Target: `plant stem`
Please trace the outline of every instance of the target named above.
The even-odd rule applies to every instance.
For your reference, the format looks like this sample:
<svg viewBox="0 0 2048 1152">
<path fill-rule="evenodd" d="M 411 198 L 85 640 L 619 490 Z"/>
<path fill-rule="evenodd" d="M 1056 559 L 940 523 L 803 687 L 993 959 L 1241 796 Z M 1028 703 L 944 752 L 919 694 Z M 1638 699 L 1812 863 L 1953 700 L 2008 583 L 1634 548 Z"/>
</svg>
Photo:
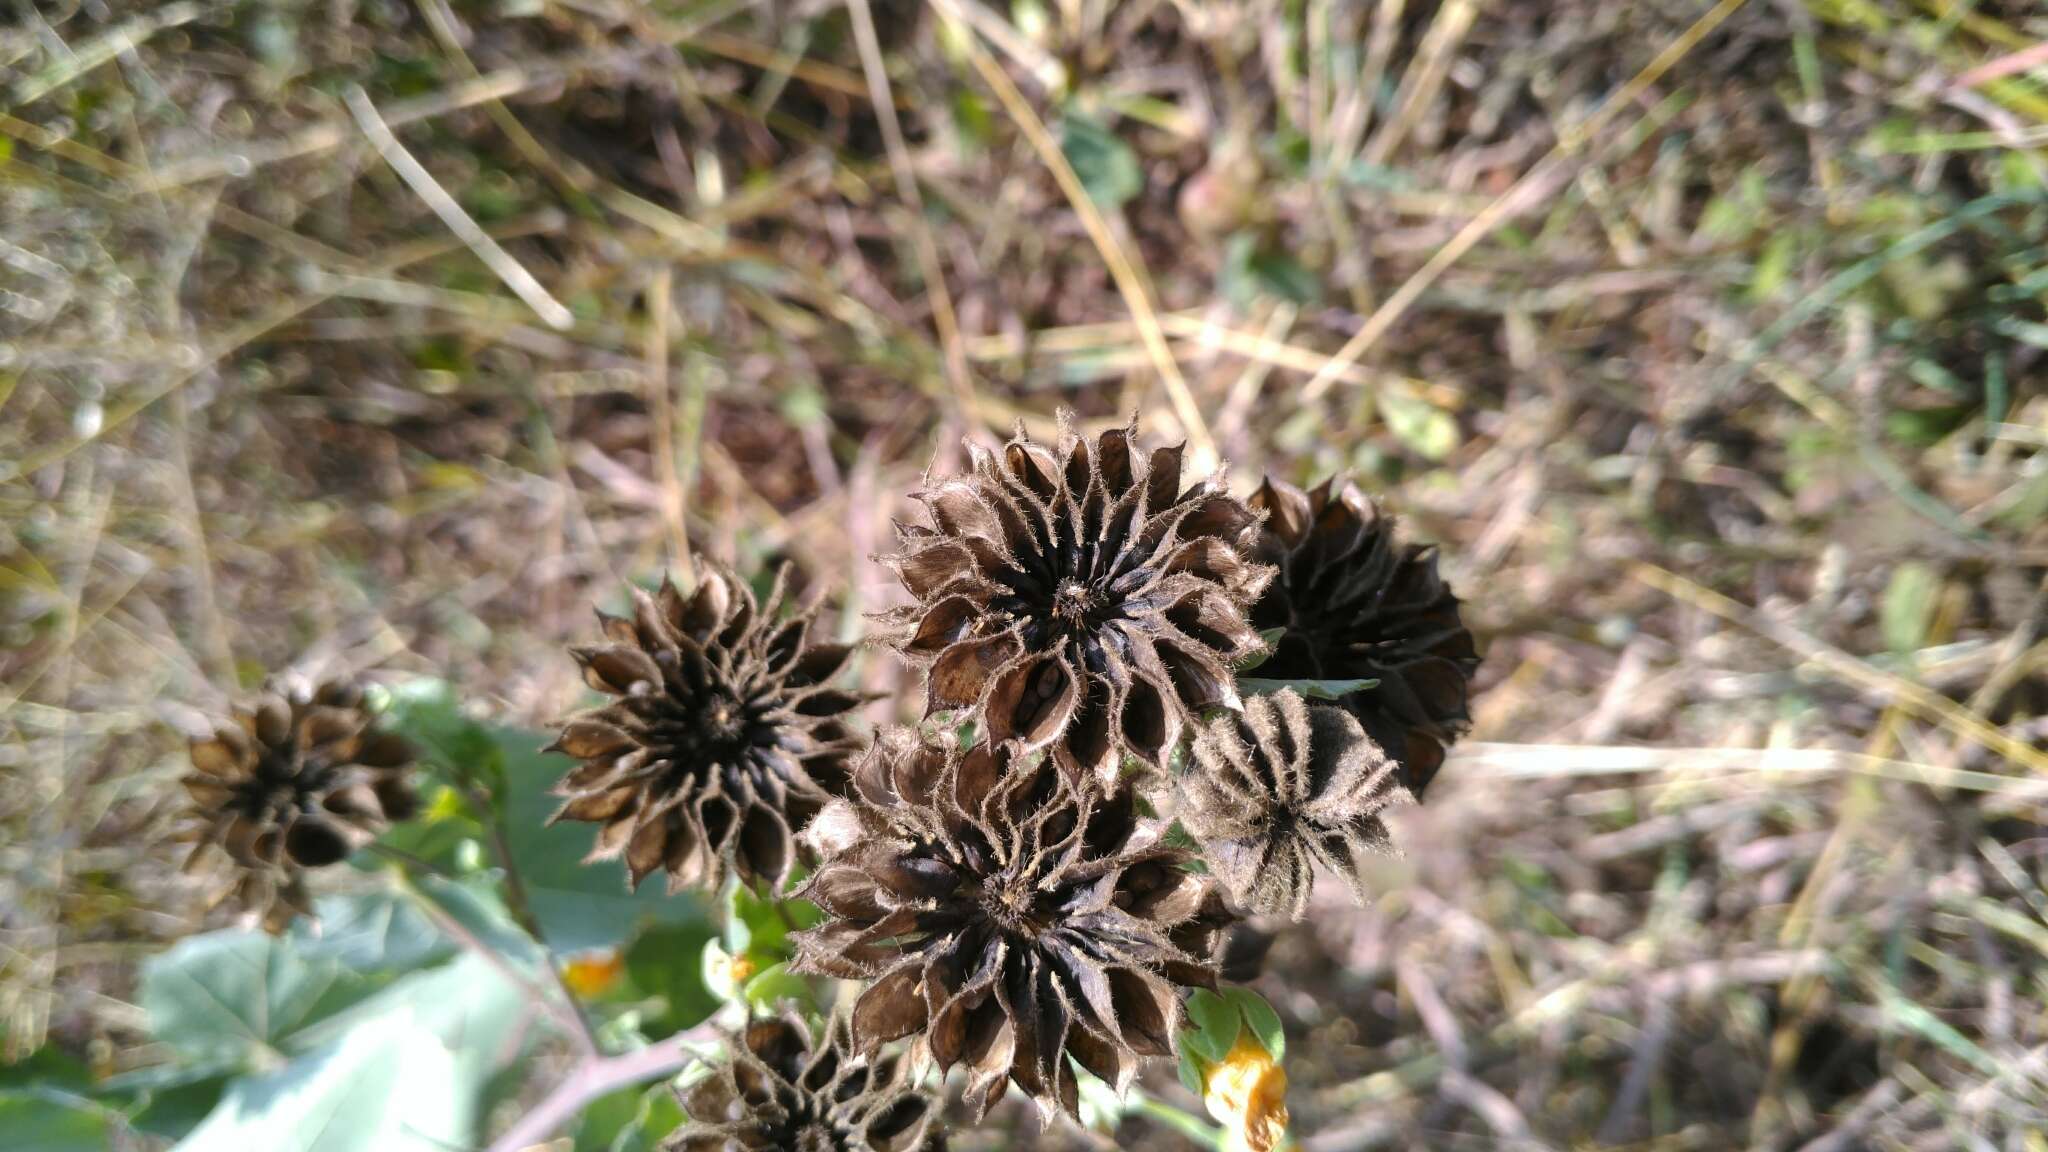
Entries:
<svg viewBox="0 0 2048 1152">
<path fill-rule="evenodd" d="M 590 1035 L 590 1031 L 575 1002 L 558 977 L 555 987 L 561 998 L 549 995 L 548 990 L 528 978 L 516 964 L 486 943 L 418 886 L 412 878 L 400 870 L 397 881 L 441 931 L 455 939 L 461 946 L 476 953 L 509 981 L 519 988 L 545 1012 L 572 1035 Z M 588 1056 L 597 1053 L 593 1037 L 589 1046 L 579 1045 L 579 1051 Z M 547 954 L 542 950 L 542 963 L 548 963 Z"/>
<path fill-rule="evenodd" d="M 801 930 L 789 912 L 786 905 L 786 898 L 777 893 L 772 902 L 772 906 L 787 933 L 793 934 Z"/>
<path fill-rule="evenodd" d="M 406 869 L 412 869 L 452 883 L 457 879 L 452 873 L 431 861 L 411 852 L 374 840 L 366 847 L 370 853 L 383 857 L 397 866 L 402 875 Z"/>
<path fill-rule="evenodd" d="M 1209 1148 L 1220 1149 L 1224 1147 L 1225 1137 L 1223 1130 L 1179 1108 L 1139 1092 L 1134 1103 L 1137 1110 L 1145 1113 Z"/>
<path fill-rule="evenodd" d="M 529 894 L 515 860 L 500 808 L 488 791 L 480 788 L 465 774 L 462 782 L 471 804 L 484 814 L 484 825 L 490 838 L 493 853 L 504 875 L 508 908 L 521 928 L 533 939 L 541 951 L 544 964 L 556 990 L 568 1006 L 568 1017 L 573 1022 L 572 1035 L 585 1058 L 595 1057 L 600 1052 L 595 1035 L 575 995 L 564 980 L 558 958 L 548 943 L 530 903 Z"/>
<path fill-rule="evenodd" d="M 488 1152 L 518 1152 L 543 1143 L 591 1102 L 604 1095 L 679 1072 L 698 1058 L 691 1047 L 717 1036 L 717 1028 L 709 1021 L 643 1048 L 615 1056 L 585 1058 L 552 1091 L 488 1146 Z"/>
</svg>

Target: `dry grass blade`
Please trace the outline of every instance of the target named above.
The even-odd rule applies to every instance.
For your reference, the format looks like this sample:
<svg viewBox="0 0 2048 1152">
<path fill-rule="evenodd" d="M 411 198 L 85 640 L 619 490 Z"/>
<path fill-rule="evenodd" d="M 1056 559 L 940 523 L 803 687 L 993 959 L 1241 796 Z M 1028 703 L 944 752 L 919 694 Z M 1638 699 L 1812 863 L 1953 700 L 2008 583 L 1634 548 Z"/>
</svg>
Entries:
<svg viewBox="0 0 2048 1152">
<path fill-rule="evenodd" d="M 954 301 L 931 229 L 925 217 L 924 202 L 899 121 L 895 98 L 891 92 L 869 0 L 847 0 L 870 99 L 876 108 L 895 187 L 908 210 L 917 260 L 932 311 L 959 419 L 966 429 L 974 429 L 980 407 L 964 347 Z"/>
<path fill-rule="evenodd" d="M 530 272 L 492 239 L 396 138 L 360 86 L 352 86 L 344 92 L 345 102 L 375 150 L 468 248 L 550 327 L 564 331 L 574 326 L 575 316 L 549 293 Z"/>
<path fill-rule="evenodd" d="M 1314 402 L 1327 392 L 1342 371 L 1372 349 L 1439 278 L 1498 227 L 1551 194 L 1570 177 L 1568 170 L 1583 149 L 1621 109 L 1631 104 L 1710 33 L 1742 7 L 1746 0 L 1721 0 L 1629 81 L 1609 95 L 1593 113 L 1503 194 L 1456 233 L 1431 259 L 1388 298 L 1308 383 L 1302 393 L 1303 402 Z"/>
<path fill-rule="evenodd" d="M 1928 719 L 2038 775 L 2048 776 L 2048 752 L 2005 734 L 1962 706 L 1918 684 L 1882 670 L 1818 640 L 1781 621 L 1775 620 L 1683 577 L 1649 564 L 1637 564 L 1631 572 L 1637 580 L 1765 637 L 1822 666 L 1827 672 Z"/>
<path fill-rule="evenodd" d="M 695 584 L 686 520 L 687 501 L 676 448 L 677 418 L 675 414 L 669 365 L 670 325 L 673 314 L 672 292 L 673 269 L 665 265 L 652 276 L 647 293 L 648 322 L 645 337 L 646 384 L 654 423 L 653 433 L 657 479 L 661 489 L 663 522 L 668 535 L 671 561 L 687 587 Z"/>
<path fill-rule="evenodd" d="M 1006 73 L 973 38 L 971 26 L 954 0 L 934 0 L 960 32 L 973 65 L 1052 174 L 1109 270 L 1129 310 L 1154 367 L 1166 387 L 1176 415 L 1195 451 L 1194 468 L 1198 475 L 1212 470 L 1218 462 L 1216 447 L 1200 409 L 1172 353 L 1152 305 L 1149 287 L 1111 230 L 1058 143 Z"/>
</svg>

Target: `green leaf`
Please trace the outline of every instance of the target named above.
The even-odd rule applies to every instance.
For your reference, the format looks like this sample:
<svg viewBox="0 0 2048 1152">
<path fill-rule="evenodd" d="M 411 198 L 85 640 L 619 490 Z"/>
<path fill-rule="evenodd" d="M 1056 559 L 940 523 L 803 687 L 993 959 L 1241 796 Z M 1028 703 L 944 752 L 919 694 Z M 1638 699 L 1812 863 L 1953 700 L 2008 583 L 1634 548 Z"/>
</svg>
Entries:
<svg viewBox="0 0 2048 1152">
<path fill-rule="evenodd" d="M 152 1090 L 137 1097 L 139 1106 L 129 1113 L 127 1124 L 137 1131 L 175 1141 L 184 1138 L 216 1108 L 233 1080 L 225 1076 L 210 1076 Z"/>
<path fill-rule="evenodd" d="M 2014 500 L 1995 517 L 1998 522 L 2015 530 L 2024 530 L 2034 527 L 2048 517 L 2048 471 L 2030 481 L 2026 481 L 2018 498 Z"/>
<path fill-rule="evenodd" d="M 417 679 L 391 688 L 383 705 L 387 724 L 419 748 L 427 782 L 444 782 L 427 790 L 428 803 L 415 819 L 395 825 L 381 837 L 378 843 L 451 871 L 466 871 L 474 853 L 468 850 L 487 835 L 478 813 L 472 811 L 463 791 L 450 787 L 448 781 L 493 791 L 502 784 L 503 760 L 486 727 L 463 714 L 453 687 L 437 679 Z"/>
<path fill-rule="evenodd" d="M 1702 211 L 1695 235 L 1697 240 L 1714 245 L 1734 245 L 1748 238 L 1758 226 L 1768 221 L 1768 197 L 1762 174 L 1759 170 L 1752 168 L 1744 172 L 1733 189 L 1710 200 Z"/>
<path fill-rule="evenodd" d="M 680 1126 L 685 1118 L 674 1091 L 666 1082 L 648 1087 L 636 1087 L 601 1097 L 586 1108 L 580 1116 L 574 1134 L 574 1152 L 656 1152 L 664 1138 Z"/>
<path fill-rule="evenodd" d="M 304 1039 L 319 1044 L 383 1018 L 401 1016 L 419 1023 L 452 1043 L 459 1042 L 464 1055 L 497 1062 L 504 1039 L 519 1027 L 524 993 L 489 959 L 470 951 L 448 965 L 407 975 L 367 998 L 306 1029 Z"/>
<path fill-rule="evenodd" d="M 743 998 L 756 1008 L 771 1009 L 781 1002 L 787 1000 L 807 1005 L 811 998 L 811 989 L 804 978 L 790 971 L 787 961 L 775 963 L 761 970 L 746 981 L 742 991 Z"/>
<path fill-rule="evenodd" d="M 659 878 L 635 891 L 627 885 L 623 863 L 612 861 L 583 864 L 595 842 L 596 825 L 565 822 L 550 827 L 547 822 L 561 802 L 550 790 L 572 763 L 567 757 L 540 752 L 549 737 L 526 730 L 503 728 L 489 731 L 504 765 L 503 819 L 512 854 L 527 889 L 530 906 L 549 945 L 563 953 L 622 946 L 642 924 L 702 921 L 703 905 L 693 896 L 667 896 Z"/>
<path fill-rule="evenodd" d="M 146 1106 L 160 1095 L 181 1091 L 195 1086 L 212 1084 L 212 1098 L 217 1100 L 229 1079 L 243 1071 L 243 1065 L 231 1059 L 211 1058 L 201 1060 L 181 1059 L 142 1067 L 108 1077 L 95 1086 L 94 1094 L 103 1100 L 120 1101 L 125 1109 L 139 1104 Z"/>
<path fill-rule="evenodd" d="M 1756 263 L 1751 270 L 1747 293 L 1749 301 L 1754 304 L 1765 303 L 1776 297 L 1786 284 L 1792 274 L 1798 251 L 1798 236 L 1792 230 L 1782 230 L 1774 233 L 1764 244 Z"/>
<path fill-rule="evenodd" d="M 1877 990 L 1887 1032 L 1902 1029 L 1914 1033 L 1975 1067 L 1986 1076 L 1999 1076 L 2002 1070 L 2001 1061 L 1954 1027 L 1941 1019 L 1922 1005 L 1908 998 L 1891 985 L 1878 985 Z"/>
<path fill-rule="evenodd" d="M 1181 1043 L 1212 1064 L 1223 1060 L 1236 1042 L 1241 1026 L 1241 1011 L 1236 1005 L 1216 993 L 1198 988 L 1190 998 L 1187 1005 L 1189 1028 L 1182 1034 Z"/>
<path fill-rule="evenodd" d="M 1322 285 L 1315 275 L 1288 254 L 1262 246 L 1254 233 L 1240 232 L 1227 239 L 1217 279 L 1219 291 L 1233 305 L 1244 309 L 1266 295 L 1299 304 L 1313 303 L 1321 294 Z"/>
<path fill-rule="evenodd" d="M 956 88 L 951 99 L 953 118 L 963 158 L 971 158 L 985 150 L 992 137 L 993 119 L 986 103 L 975 93 L 964 88 Z M 9 142 L 0 137 L 0 143 Z"/>
<path fill-rule="evenodd" d="M 46 1045 L 12 1064 L 0 1064 L 0 1131 L 8 1146 L 54 1152 L 100 1152 L 110 1146 L 113 1111 L 98 1098 L 90 1069 L 53 1045 Z"/>
<path fill-rule="evenodd" d="M 42 1090 L 55 1089 L 80 1093 L 90 1092 L 94 1085 L 92 1074 L 85 1064 L 69 1055 L 53 1044 L 46 1044 L 12 1063 L 0 1062 L 0 1090 Z M 0 1039 L 4 1039 L 5 1032 L 0 1030 Z"/>
<path fill-rule="evenodd" d="M 1247 987 L 1234 986 L 1225 990 L 1224 996 L 1240 1011 L 1245 1026 L 1249 1027 L 1256 1038 L 1276 1063 L 1284 1060 L 1286 1044 L 1284 1030 L 1279 1015 L 1259 993 Z"/>
<path fill-rule="evenodd" d="M 1880 609 L 1881 631 L 1887 646 L 1894 653 L 1902 655 L 1919 650 L 1925 640 L 1927 626 L 1941 588 L 1940 576 L 1923 563 L 1908 561 L 1897 566 L 1892 573 L 1883 596 Z"/>
<path fill-rule="evenodd" d="M 1372 689 L 1380 682 L 1376 679 L 1279 679 L 1239 678 L 1235 684 L 1242 695 L 1270 695 L 1291 689 L 1305 698 L 1335 701 L 1356 692 Z"/>
<path fill-rule="evenodd" d="M 1181 1084 L 1199 1100 L 1205 1093 L 1208 1066 L 1195 1052 L 1193 1044 L 1186 1042 L 1185 1036 L 1180 1047 L 1177 1071 Z"/>
<path fill-rule="evenodd" d="M 235 1081 L 217 1108 L 178 1146 L 177 1152 L 241 1152 L 254 1147 L 270 1152 L 436 1152 L 475 1144 L 485 1085 L 519 1050 L 513 1041 L 527 1024 L 520 991 L 491 962 L 472 952 L 443 967 L 410 975 L 303 1033 L 312 1048 L 280 1069 Z"/>
<path fill-rule="evenodd" d="M 0 1091 L 0 1130 L 9 1147 L 45 1152 L 103 1152 L 111 1146 L 110 1111 L 88 1100 L 53 1091 L 10 1090 Z"/>
<path fill-rule="evenodd" d="M 1061 127 L 1061 148 L 1089 197 L 1101 208 L 1114 210 L 1136 197 L 1144 188 L 1144 176 L 1136 154 L 1125 142 L 1100 122 L 1080 114 L 1070 114 L 1063 119 Z"/>
<path fill-rule="evenodd" d="M 1237 665 L 1234 672 L 1240 674 L 1251 671 L 1268 661 L 1276 650 L 1280 639 L 1286 632 L 1284 626 L 1261 630 L 1260 635 L 1264 647 Z"/>
<path fill-rule="evenodd" d="M 715 929 L 706 922 L 651 926 L 637 935 L 625 954 L 626 971 L 634 987 L 643 994 L 661 997 L 666 1006 L 655 1020 L 650 1035 L 665 1035 L 693 1026 L 715 1011 L 722 999 L 707 985 L 701 960 L 706 945 L 716 939 Z"/>
<path fill-rule="evenodd" d="M 384 707 L 388 724 L 415 744 L 427 764 L 450 771 L 457 779 L 476 779 L 490 786 L 504 766 L 502 753 L 487 727 L 464 713 L 455 687 L 440 679 L 422 678 L 400 684 L 390 690 Z"/>
<path fill-rule="evenodd" d="M 443 786 L 438 790 L 440 799 L 430 801 L 426 810 L 412 821 L 393 825 L 377 840 L 378 844 L 399 854 L 421 860 L 449 874 L 464 874 L 477 871 L 488 862 L 480 844 L 487 834 L 482 823 L 469 811 L 454 789 Z M 385 861 L 360 852 L 350 863 L 366 871 L 384 867 Z"/>
<path fill-rule="evenodd" d="M 412 898 L 431 904 L 497 955 L 536 971 L 546 960 L 543 950 L 514 920 L 502 897 L 487 878 L 475 877 L 452 881 L 434 876 L 424 876 L 409 884 Z"/>
<path fill-rule="evenodd" d="M 363 993 L 362 981 L 333 961 L 303 957 L 286 941 L 261 933 L 223 932 L 187 938 L 168 951 L 143 962 L 139 996 L 153 1035 L 186 1058 L 204 1062 L 227 1062 L 250 1068 L 271 1065 L 292 1035 Z"/>
<path fill-rule="evenodd" d="M 1390 432 L 1405 445 L 1427 460 L 1440 461 L 1448 457 L 1458 446 L 1460 437 L 1455 420 L 1447 413 L 1423 400 L 1382 390 L 1376 397 L 1377 407 Z"/>
<path fill-rule="evenodd" d="M 736 955 L 744 953 L 760 967 L 789 957 L 791 953 L 787 938 L 790 931 L 813 927 L 824 919 L 821 910 L 807 901 L 789 899 L 777 900 L 763 896 L 747 886 L 734 887 L 729 898 L 726 925 L 726 947 Z"/>
<path fill-rule="evenodd" d="M 1912 449 L 1924 449 L 1936 445 L 1967 423 L 1976 415 L 1976 407 L 1966 405 L 1953 405 L 1942 407 L 1911 409 L 1895 409 L 1887 413 L 1885 423 L 1887 435 Z"/>
<path fill-rule="evenodd" d="M 317 903 L 318 922 L 300 921 L 292 927 L 291 942 L 298 955 L 313 961 L 331 961 L 354 972 L 408 970 L 445 959 L 454 952 L 455 944 L 443 935 L 415 898 L 394 890 L 325 897 Z"/>
<path fill-rule="evenodd" d="M 177 1147 L 177 1152 L 379 1152 L 436 1152 L 473 1143 L 474 1089 L 461 1081 L 456 1056 L 428 1030 L 404 1018 L 389 1018 L 351 1032 L 336 1042 L 271 1074 L 238 1081 L 208 1118 Z"/>
</svg>

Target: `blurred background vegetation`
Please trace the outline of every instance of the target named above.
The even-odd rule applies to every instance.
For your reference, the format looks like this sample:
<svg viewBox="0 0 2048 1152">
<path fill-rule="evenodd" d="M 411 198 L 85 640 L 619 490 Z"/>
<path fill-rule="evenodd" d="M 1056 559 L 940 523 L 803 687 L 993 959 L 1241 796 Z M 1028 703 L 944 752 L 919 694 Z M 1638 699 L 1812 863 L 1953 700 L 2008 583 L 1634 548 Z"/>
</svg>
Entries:
<svg viewBox="0 0 2048 1152">
<path fill-rule="evenodd" d="M 371 674 L 447 763 L 503 772 L 509 817 L 540 813 L 553 772 L 525 732 L 571 709 L 582 689 L 562 650 L 629 581 L 711 554 L 754 570 L 788 559 L 851 633 L 900 593 L 873 563 L 917 473 L 1063 405 L 1191 445 L 1198 468 L 1361 480 L 1443 553 L 1485 652 L 1476 719 L 1361 913 L 1336 898 L 1281 938 L 1261 989 L 1285 1018 L 1295 1132 L 1302 1148 L 2048 1148 L 2048 839 L 2040 822 L 2048 720 L 2048 17 L 2033 0 L 392 0 L 34 0 L 0 29 L 0 1120 L 46 1147 L 284 1147 L 235 1126 L 326 1075 L 383 1100 L 413 1085 L 408 1124 L 460 1146 L 500 1127 L 567 1065 L 570 1039 L 515 1013 L 518 972 L 482 971 L 462 940 L 499 932 L 514 957 L 529 944 L 474 851 L 489 836 L 453 775 L 415 844 L 449 879 L 429 893 L 368 867 L 331 890 L 324 934 L 173 941 L 226 922 L 165 840 L 189 724 L 278 668 Z M 702 910 L 624 891 L 524 824 L 541 927 L 621 1035 L 662 1036 L 704 1014 Z M 1135 1115 L 1116 1133 L 1047 1132 L 1016 1108 L 960 1147 L 1175 1147 L 1182 1135 Z M 580 1149 L 640 1147 L 674 1118 L 658 1092 L 609 1097 L 574 1136 Z M 859 665 L 880 719 L 909 713 L 901 671 L 871 653 Z M 265 972 L 262 986 L 210 987 L 225 1016 L 177 989 L 227 971 Z M 321 1052 L 292 1092 L 256 1077 Z"/>
</svg>

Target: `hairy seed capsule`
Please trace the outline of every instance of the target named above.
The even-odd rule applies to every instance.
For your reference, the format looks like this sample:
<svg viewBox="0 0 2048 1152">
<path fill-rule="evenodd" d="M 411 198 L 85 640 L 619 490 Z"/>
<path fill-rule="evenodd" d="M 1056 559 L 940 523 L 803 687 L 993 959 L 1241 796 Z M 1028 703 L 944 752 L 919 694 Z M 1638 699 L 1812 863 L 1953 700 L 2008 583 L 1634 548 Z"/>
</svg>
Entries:
<svg viewBox="0 0 2048 1152">
<path fill-rule="evenodd" d="M 825 911 L 824 923 L 797 936 L 796 970 L 871 982 L 851 1010 L 853 1039 L 862 1052 L 905 1037 L 940 1068 L 966 1067 L 968 1104 L 979 1116 L 1014 1083 L 1047 1114 L 1079 1108 L 1074 1062 L 1122 1091 L 1143 1059 L 1174 1054 L 1183 989 L 1215 984 L 1211 955 L 1230 917 L 1221 914 L 1207 878 L 1188 870 L 1189 854 L 1160 840 L 1156 824 L 1141 819 L 1131 790 L 1108 796 L 1088 777 L 1070 780 L 1042 756 L 1024 754 L 1017 745 L 944 750 L 908 730 L 886 731 L 855 770 L 853 796 L 836 803 L 820 824 L 850 830 L 799 893 Z"/>
<path fill-rule="evenodd" d="M 1256 513 L 1228 492 L 1220 475 L 1182 491 L 1180 447 L 1139 453 L 1134 427 L 1110 430 L 1089 441 L 1063 412 L 1057 441 L 1048 447 L 1020 432 L 997 453 L 970 442 L 967 475 L 931 480 L 914 496 L 927 508 L 928 525 L 898 525 L 902 553 L 887 559 L 916 603 L 882 617 L 892 646 L 927 675 L 927 714 L 949 711 L 978 716 L 990 741 L 1048 750 L 1064 772 L 1115 778 L 1121 752 L 1160 769 L 1188 726 L 1206 709 L 1239 707 L 1231 667 L 1263 647 L 1246 616 L 1272 570 L 1247 558 L 1257 526 Z"/>
<path fill-rule="evenodd" d="M 1382 749 L 1401 765 L 1402 782 L 1419 797 L 1442 764 L 1446 748 L 1469 723 L 1469 684 L 1479 660 L 1473 638 L 1461 620 L 1459 602 L 1440 576 L 1434 547 L 1396 542 L 1395 520 L 1354 485 L 1327 482 L 1308 492 L 1269 478 L 1249 501 L 1265 514 L 1257 555 L 1279 571 L 1251 613 L 1260 630 L 1284 629 L 1271 657 L 1258 668 L 1257 676 L 1276 679 L 1375 679 L 1376 687 L 1348 696 L 1344 702 Z"/>
<path fill-rule="evenodd" d="M 1290 689 L 1276 695 L 1251 697 L 1241 715 L 1216 717 L 1195 736 L 1187 766 L 1170 792 L 1159 797 L 1162 806 L 1170 802 L 1186 830 L 1202 842 L 1204 858 L 1236 900 L 1254 911 L 1304 916 L 1312 888 L 1314 867 L 1321 866 L 1349 882 L 1362 904 L 1365 893 L 1358 872 L 1367 855 L 1394 851 L 1382 816 L 1389 807 L 1413 800 L 1399 782 L 1396 767 L 1349 713 L 1330 705 L 1310 705 Z"/>
<path fill-rule="evenodd" d="M 896 1057 L 867 1060 L 853 1050 L 844 1016 L 832 1020 L 817 1040 L 799 1015 L 790 1013 L 749 1023 L 729 1040 L 729 1060 L 692 1088 L 678 1093 L 689 1120 L 663 1143 L 664 1152 L 944 1152 L 944 1135 L 936 1123 L 939 1100 L 921 1090 Z"/>
<path fill-rule="evenodd" d="M 796 862 L 794 834 L 844 785 L 847 761 L 857 743 L 845 724 L 864 697 L 830 685 L 849 655 L 849 646 L 812 639 L 816 610 L 780 619 L 781 577 L 763 606 L 731 572 L 710 570 L 687 597 L 666 579 L 654 595 L 635 588 L 632 615 L 602 618 L 606 643 L 571 649 L 590 686 L 614 699 L 568 720 L 551 748 L 582 760 L 556 788 L 567 800 L 553 818 L 602 824 L 591 859 L 624 856 L 632 885 L 658 870 L 667 873 L 669 890 L 720 886 L 728 872 L 781 887 Z"/>
<path fill-rule="evenodd" d="M 379 728 L 356 685 L 331 681 L 309 689 L 268 691 L 251 706 L 215 723 L 211 735 L 191 743 L 192 772 L 182 778 L 192 814 L 180 837 L 194 842 L 193 863 L 209 844 L 221 848 L 240 870 L 236 893 L 239 903 L 262 914 L 266 928 L 278 932 L 297 914 L 310 911 L 303 883 L 305 871 L 340 862 L 396 822 L 411 818 L 418 804 L 407 775 L 415 754 L 407 740 Z"/>
</svg>

